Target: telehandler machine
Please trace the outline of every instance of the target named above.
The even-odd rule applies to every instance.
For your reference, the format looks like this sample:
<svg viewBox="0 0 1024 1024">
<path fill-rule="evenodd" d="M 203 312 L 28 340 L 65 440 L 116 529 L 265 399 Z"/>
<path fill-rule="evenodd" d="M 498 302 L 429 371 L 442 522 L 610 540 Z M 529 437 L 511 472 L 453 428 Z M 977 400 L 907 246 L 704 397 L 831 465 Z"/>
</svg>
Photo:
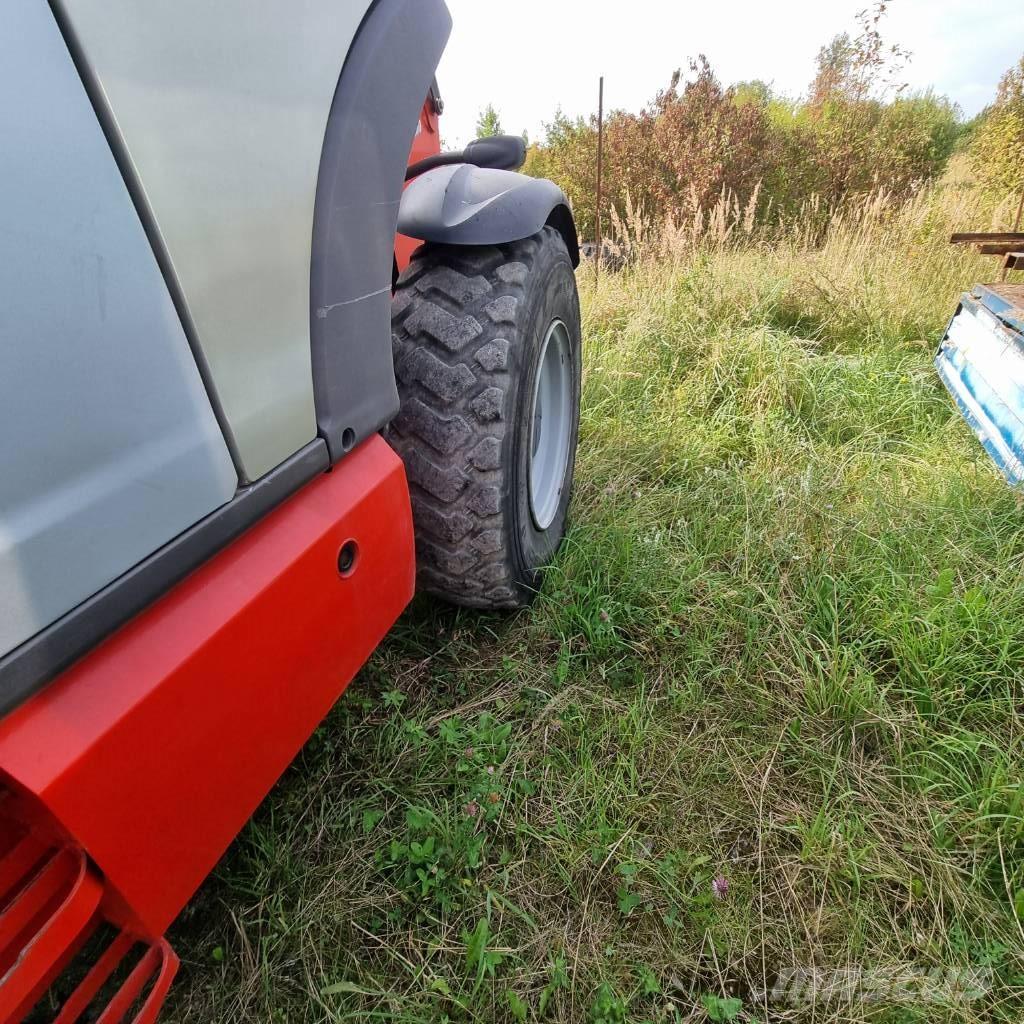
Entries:
<svg viewBox="0 0 1024 1024">
<path fill-rule="evenodd" d="M 528 604 L 563 537 L 573 474 L 580 390 L 580 319 L 574 272 L 580 256 L 570 205 L 557 185 L 518 174 L 525 152 L 519 138 L 481 139 L 460 153 L 440 153 L 436 68 L 452 24 L 442 0 L 6 0 L 0 33 L 0 908 L 0 1020 L 152 1024 L 178 965 L 165 931 L 420 586 L 447 600 L 489 610 Z"/>
</svg>

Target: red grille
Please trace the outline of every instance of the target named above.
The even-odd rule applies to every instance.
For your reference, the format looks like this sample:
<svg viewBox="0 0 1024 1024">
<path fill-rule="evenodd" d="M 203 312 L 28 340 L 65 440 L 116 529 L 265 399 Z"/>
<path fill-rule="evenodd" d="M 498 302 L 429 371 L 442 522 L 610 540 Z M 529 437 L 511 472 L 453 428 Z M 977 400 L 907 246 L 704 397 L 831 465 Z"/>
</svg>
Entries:
<svg viewBox="0 0 1024 1024">
<path fill-rule="evenodd" d="M 60 976 L 105 923 L 100 908 L 104 889 L 102 880 L 80 848 L 49 842 L 0 813 L 0 1024 L 17 1024 L 30 1015 L 33 1021 L 53 1020 L 54 1024 L 71 1024 L 87 1020 L 102 1024 L 154 1024 L 179 962 L 166 942 L 146 943 L 127 932 L 110 929 L 114 936 L 105 945 L 95 941 L 95 961 L 85 969 L 76 961 L 78 981 L 72 984 Z M 46 1014 L 45 1005 L 57 1005 L 56 1016 Z M 70 994 L 61 999 L 56 992 L 70 990 Z"/>
</svg>

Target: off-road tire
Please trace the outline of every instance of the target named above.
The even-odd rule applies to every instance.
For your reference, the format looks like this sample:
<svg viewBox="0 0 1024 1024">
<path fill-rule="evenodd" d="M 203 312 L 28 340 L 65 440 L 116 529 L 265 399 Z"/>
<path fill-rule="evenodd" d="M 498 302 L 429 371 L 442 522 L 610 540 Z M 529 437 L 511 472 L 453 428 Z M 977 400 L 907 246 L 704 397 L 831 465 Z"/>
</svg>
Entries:
<svg viewBox="0 0 1024 1024">
<path fill-rule="evenodd" d="M 454 603 L 482 608 L 515 608 L 529 603 L 539 590 L 543 573 L 564 537 L 578 431 L 580 380 L 580 315 L 574 272 L 564 241 L 553 227 L 527 239 L 494 247 L 422 246 L 398 281 L 392 307 L 392 338 L 401 409 L 386 435 L 404 461 L 410 486 L 416 537 L 419 587 Z M 528 481 L 533 401 L 541 351 L 549 327 L 557 318 L 565 324 L 569 337 L 572 401 L 568 459 L 556 513 L 547 529 L 539 530 L 531 512 Z"/>
</svg>

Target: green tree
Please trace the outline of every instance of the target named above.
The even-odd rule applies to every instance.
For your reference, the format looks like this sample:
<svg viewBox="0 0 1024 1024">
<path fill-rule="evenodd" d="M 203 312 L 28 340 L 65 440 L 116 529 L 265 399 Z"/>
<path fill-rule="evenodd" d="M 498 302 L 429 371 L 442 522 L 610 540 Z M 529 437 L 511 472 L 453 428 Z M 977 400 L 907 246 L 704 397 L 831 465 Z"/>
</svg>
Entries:
<svg viewBox="0 0 1024 1024">
<path fill-rule="evenodd" d="M 810 191 L 822 197 L 829 206 L 880 187 L 899 194 L 909 191 L 916 181 L 941 169 L 949 150 L 943 139 L 934 140 L 928 132 L 945 132 L 944 118 L 948 104 L 940 111 L 932 98 L 919 97 L 915 104 L 900 106 L 900 94 L 905 86 L 898 80 L 909 56 L 901 47 L 884 43 L 880 27 L 888 2 L 883 0 L 856 16 L 861 30 L 854 38 L 843 32 L 818 52 L 816 75 L 809 88 L 809 101 L 791 122 L 795 135 L 783 148 L 795 161 L 789 165 L 800 186 L 789 193 L 799 200 Z M 894 92 L 896 100 L 887 104 L 886 99 Z M 927 153 L 941 154 L 930 162 Z"/>
<path fill-rule="evenodd" d="M 810 100 L 813 107 L 829 101 L 862 102 L 873 96 L 883 96 L 892 91 L 898 93 L 905 87 L 898 79 L 911 54 L 897 45 L 886 46 L 879 27 L 886 13 L 889 0 L 878 0 L 872 8 L 861 11 L 857 17 L 861 32 L 854 38 L 845 33 L 835 36 L 831 42 L 820 50 L 817 57 L 817 71 L 810 90 Z"/>
<path fill-rule="evenodd" d="M 766 108 L 774 99 L 773 93 L 770 85 L 760 80 L 750 80 L 736 83 L 731 87 L 732 99 L 734 103 L 739 106 L 750 104 Z"/>
<path fill-rule="evenodd" d="M 816 59 L 816 74 L 810 89 L 811 104 L 820 105 L 833 97 L 840 96 L 847 99 L 856 99 L 859 91 L 859 84 L 856 79 L 854 43 L 847 32 L 835 36 L 828 45 L 820 49 Z"/>
<path fill-rule="evenodd" d="M 1019 193 L 1024 187 L 1024 55 L 1018 62 L 1003 75 L 998 88 L 995 102 L 983 114 L 975 131 L 970 150 L 972 162 L 980 178 L 993 190 L 1002 193 Z"/>
<path fill-rule="evenodd" d="M 484 138 L 496 135 L 502 134 L 502 128 L 499 116 L 493 105 L 488 103 L 486 107 L 482 110 L 478 118 L 476 126 L 476 134 L 477 138 Z"/>
</svg>

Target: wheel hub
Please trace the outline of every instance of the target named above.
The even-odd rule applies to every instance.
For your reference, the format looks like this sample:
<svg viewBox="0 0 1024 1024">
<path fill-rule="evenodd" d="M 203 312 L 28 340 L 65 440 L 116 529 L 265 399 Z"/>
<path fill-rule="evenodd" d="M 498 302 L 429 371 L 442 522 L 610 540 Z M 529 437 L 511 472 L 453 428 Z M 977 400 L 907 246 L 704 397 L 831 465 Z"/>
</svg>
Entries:
<svg viewBox="0 0 1024 1024">
<path fill-rule="evenodd" d="M 542 348 L 533 397 L 531 424 L 529 479 L 529 494 L 531 515 L 537 530 L 546 530 L 554 520 L 560 503 L 569 453 L 572 418 L 572 394 L 569 331 L 561 320 L 555 318 L 548 328 Z"/>
</svg>

